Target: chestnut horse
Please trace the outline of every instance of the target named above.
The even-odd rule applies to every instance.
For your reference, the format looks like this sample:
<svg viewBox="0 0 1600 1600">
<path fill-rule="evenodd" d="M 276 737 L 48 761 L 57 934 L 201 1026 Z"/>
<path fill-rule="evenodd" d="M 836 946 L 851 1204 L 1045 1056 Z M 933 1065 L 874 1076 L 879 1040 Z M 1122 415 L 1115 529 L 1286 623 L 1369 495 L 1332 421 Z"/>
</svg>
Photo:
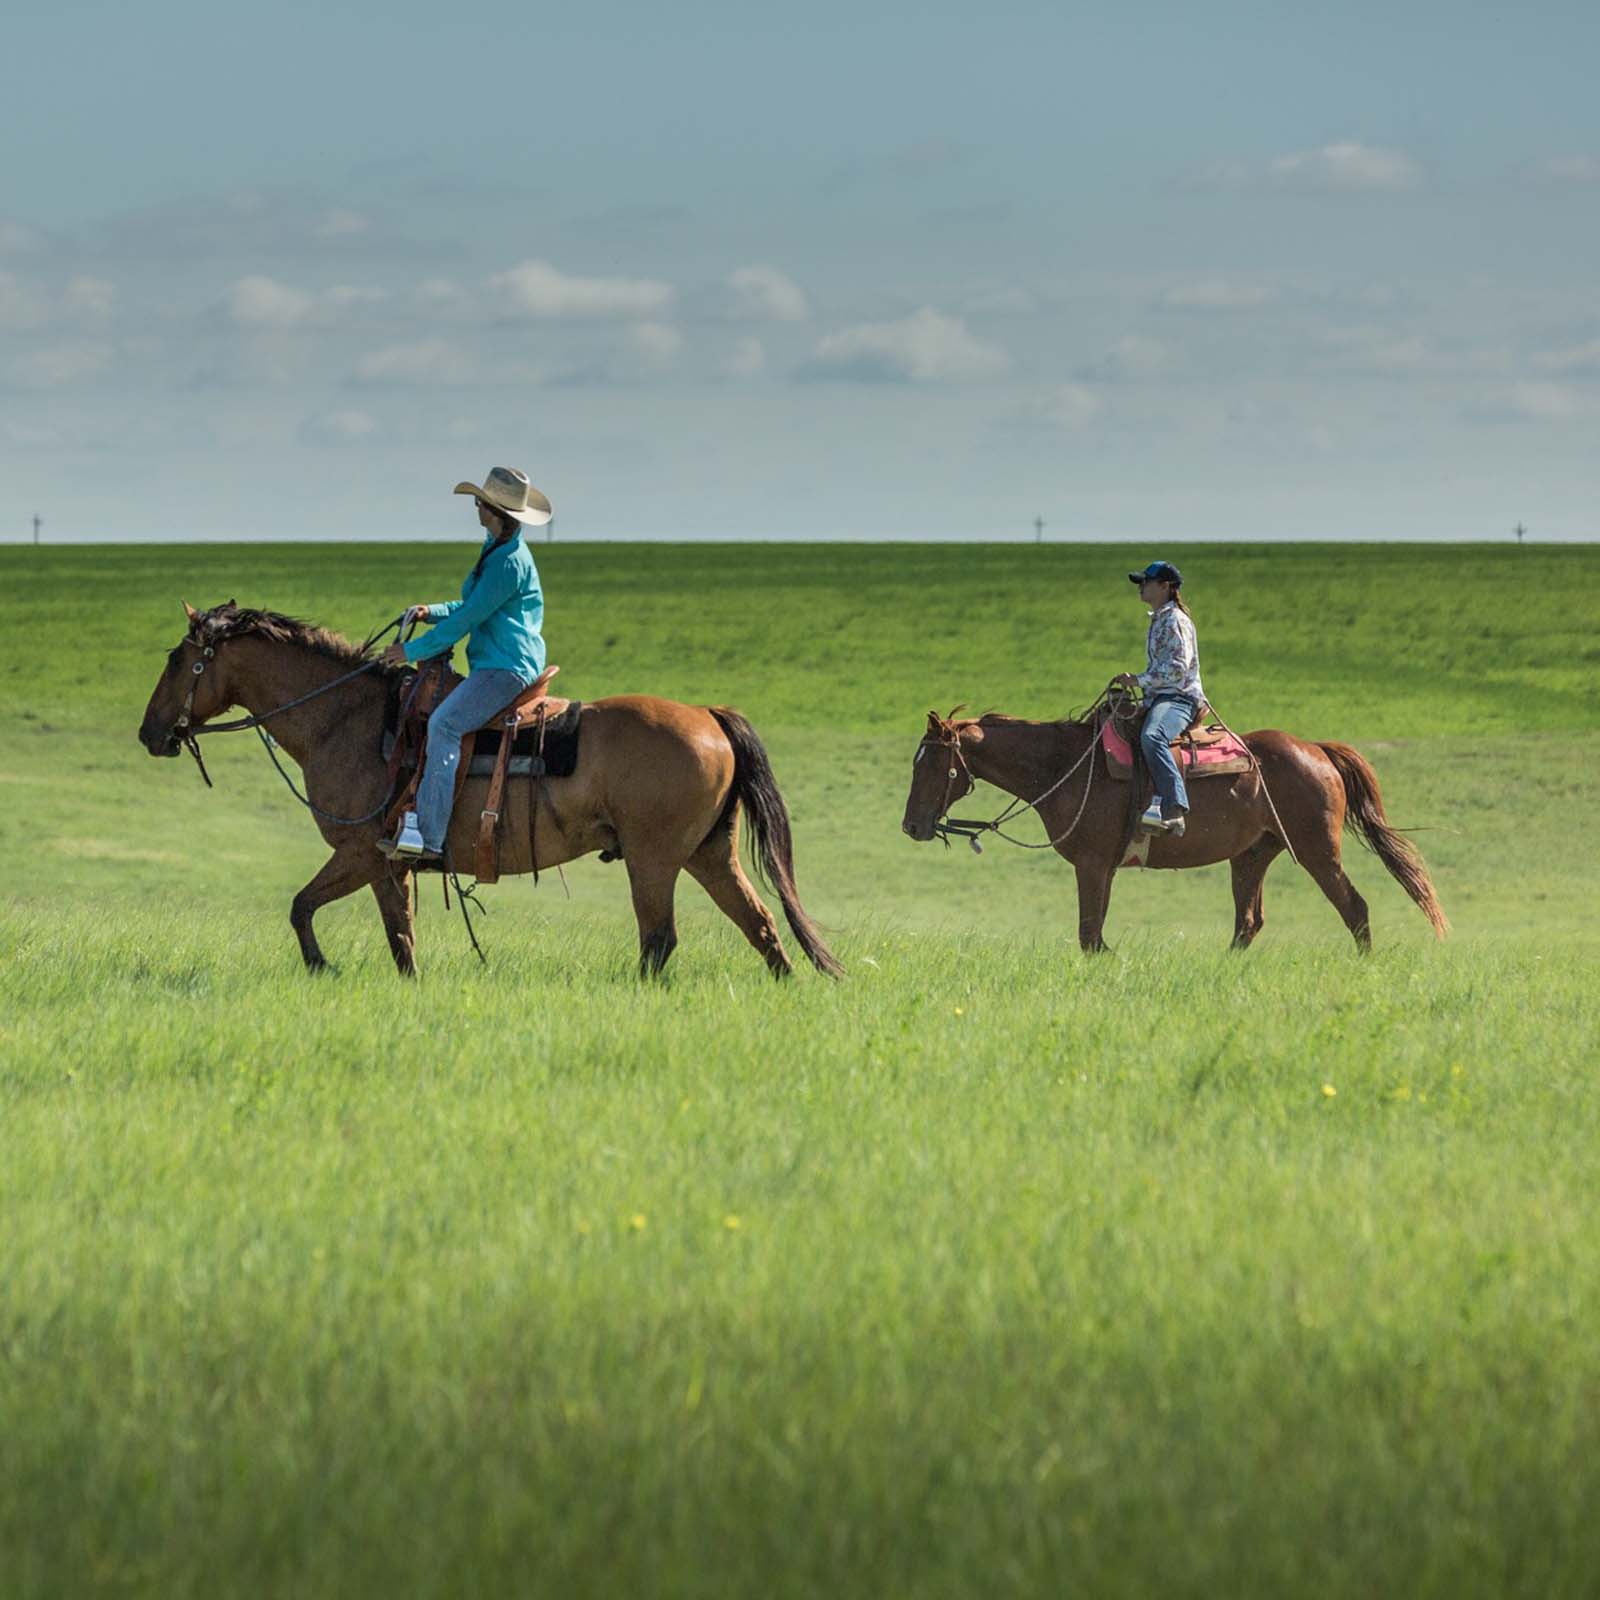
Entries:
<svg viewBox="0 0 1600 1600">
<path fill-rule="evenodd" d="M 622 696 L 583 704 L 577 768 L 570 777 L 542 779 L 537 788 L 537 829 L 531 829 L 529 783 L 512 779 L 502 802 L 501 873 L 534 871 L 533 837 L 540 871 L 601 849 L 624 858 L 639 929 L 641 974 L 659 974 L 675 948 L 674 892 L 679 873 L 687 869 L 781 978 L 792 971 L 776 923 L 743 872 L 738 853 L 739 813 L 747 812 L 763 873 L 775 888 L 797 942 L 816 968 L 833 976 L 843 972 L 799 901 L 794 882 L 789 818 L 762 744 L 746 719 L 726 707 L 694 707 L 648 696 Z M 308 969 L 326 965 L 313 930 L 313 915 L 323 905 L 369 886 L 376 897 L 395 963 L 403 976 L 415 973 L 411 868 L 377 851 L 390 784 L 379 744 L 398 673 L 336 634 L 272 612 L 239 608 L 231 601 L 206 613 L 186 609 L 190 628 L 171 653 L 146 709 L 138 737 L 152 756 L 177 756 L 187 735 L 232 706 L 267 718 L 272 738 L 300 765 L 313 814 L 333 855 L 293 899 L 290 918 Z M 464 780 L 446 844 L 449 859 L 469 862 L 488 778 Z"/>
<path fill-rule="evenodd" d="M 1181 838 L 1158 834 L 1149 842 L 1148 867 L 1180 869 L 1230 861 L 1236 913 L 1233 947 L 1247 948 L 1262 928 L 1262 884 L 1269 866 L 1287 846 L 1332 903 L 1362 950 L 1370 949 L 1369 908 L 1341 867 L 1341 831 L 1350 824 L 1424 913 L 1440 939 L 1449 929 L 1424 863 L 1410 842 L 1387 822 L 1373 769 L 1357 751 L 1342 743 L 1314 742 L 1266 729 L 1242 736 L 1257 765 L 1244 773 L 1188 779 L 1188 829 Z M 994 715 L 958 720 L 931 713 L 916 758 L 902 828 L 913 840 L 930 841 L 942 832 L 947 811 L 982 779 L 1035 807 L 1056 851 L 1074 865 L 1078 887 L 1080 944 L 1085 951 L 1101 951 L 1113 874 L 1126 855 L 1134 819 L 1128 792 L 1144 778 L 1142 767 L 1128 783 L 1109 778 L 1095 712 L 1082 720 L 1035 722 Z"/>
</svg>

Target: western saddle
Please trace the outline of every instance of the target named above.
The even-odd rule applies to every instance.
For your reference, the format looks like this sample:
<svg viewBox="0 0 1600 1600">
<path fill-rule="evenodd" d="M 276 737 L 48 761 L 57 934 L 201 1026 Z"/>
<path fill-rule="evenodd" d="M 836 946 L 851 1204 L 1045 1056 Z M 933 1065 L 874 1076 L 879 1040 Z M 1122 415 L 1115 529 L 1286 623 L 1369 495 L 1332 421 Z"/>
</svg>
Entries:
<svg viewBox="0 0 1600 1600">
<path fill-rule="evenodd" d="M 569 701 L 548 696 L 548 686 L 560 669 L 552 664 L 508 705 L 463 738 L 456 779 L 456 798 L 469 771 L 480 734 L 498 732 L 499 742 L 477 833 L 474 872 L 478 882 L 492 883 L 498 880 L 498 829 L 508 767 L 518 731 L 528 724 L 534 731 L 535 752 L 530 762 L 530 832 L 535 825 L 537 801 L 536 786 L 543 774 L 544 731 L 549 721 L 567 708 Z M 388 764 L 393 802 L 385 820 L 391 835 L 406 809 L 413 809 L 426 758 L 428 720 L 434 710 L 463 679 L 443 657 L 422 664 L 401 698 Z M 409 775 L 401 786 L 401 773 L 409 768 Z"/>
</svg>

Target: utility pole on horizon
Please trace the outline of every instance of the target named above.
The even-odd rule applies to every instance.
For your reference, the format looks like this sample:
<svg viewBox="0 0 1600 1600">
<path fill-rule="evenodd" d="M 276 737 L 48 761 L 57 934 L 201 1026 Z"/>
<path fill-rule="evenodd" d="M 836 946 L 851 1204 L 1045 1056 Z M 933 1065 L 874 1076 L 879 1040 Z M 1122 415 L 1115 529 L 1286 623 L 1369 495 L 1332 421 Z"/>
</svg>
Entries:
<svg viewBox="0 0 1600 1600">
<path fill-rule="evenodd" d="M 40 532 L 42 524 L 40 516 L 36 513 L 32 516 L 33 536 L 33 543 L 36 548 L 40 542 Z"/>
<path fill-rule="evenodd" d="M 1042 544 L 1042 536 L 1045 524 L 1042 516 L 1036 515 L 1034 522 L 1036 533 L 1036 544 Z"/>
<path fill-rule="evenodd" d="M 1514 533 L 1519 546 L 1523 543 L 1526 530 L 1523 524 L 1519 521 L 1515 526 Z"/>
</svg>

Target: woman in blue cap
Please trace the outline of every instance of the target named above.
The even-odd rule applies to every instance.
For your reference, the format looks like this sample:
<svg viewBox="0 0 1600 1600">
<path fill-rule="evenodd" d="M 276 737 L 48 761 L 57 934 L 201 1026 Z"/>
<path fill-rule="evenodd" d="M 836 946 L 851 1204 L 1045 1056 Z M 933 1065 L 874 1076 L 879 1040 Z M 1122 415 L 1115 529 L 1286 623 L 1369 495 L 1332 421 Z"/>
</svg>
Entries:
<svg viewBox="0 0 1600 1600">
<path fill-rule="evenodd" d="M 476 562 L 463 585 L 461 600 L 409 607 L 406 617 L 436 624 L 428 632 L 389 647 L 382 657 L 387 665 L 404 666 L 448 654 L 459 640 L 468 635 L 468 675 L 438 706 L 429 717 L 426 759 L 415 812 L 406 812 L 394 839 L 379 841 L 380 850 L 393 857 L 431 861 L 440 859 L 453 805 L 461 739 L 483 725 L 537 679 L 545 664 L 542 590 L 533 557 L 520 537 L 523 527 L 546 525 L 553 516 L 549 500 L 516 468 L 495 467 L 480 485 L 461 482 L 453 492 L 472 495 L 486 536 Z"/>
<path fill-rule="evenodd" d="M 1158 560 L 1127 576 L 1139 587 L 1140 598 L 1151 610 L 1147 640 L 1148 666 L 1144 672 L 1119 674 L 1116 683 L 1143 690 L 1147 711 L 1140 733 L 1141 748 L 1156 792 L 1139 823 L 1143 829 L 1179 836 L 1184 833 L 1188 799 L 1182 774 L 1170 748 L 1170 742 L 1185 732 L 1206 705 L 1198 665 L 1197 637 L 1193 621 L 1179 594 L 1183 577 L 1173 564 Z"/>
</svg>

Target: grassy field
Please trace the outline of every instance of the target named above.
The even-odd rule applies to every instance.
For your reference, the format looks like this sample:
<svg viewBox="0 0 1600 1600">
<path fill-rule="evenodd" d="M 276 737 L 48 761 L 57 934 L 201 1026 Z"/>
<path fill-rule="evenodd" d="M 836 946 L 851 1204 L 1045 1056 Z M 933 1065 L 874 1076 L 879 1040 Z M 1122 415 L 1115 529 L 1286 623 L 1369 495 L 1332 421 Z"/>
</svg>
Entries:
<svg viewBox="0 0 1600 1600">
<path fill-rule="evenodd" d="M 680 890 L 680 946 L 665 985 L 640 986 L 623 869 L 595 863 L 490 890 L 482 971 L 431 890 L 422 907 L 420 984 L 395 978 L 369 896 L 325 909 L 317 923 L 336 975 L 302 972 L 286 911 L 326 851 L 251 739 L 213 742 L 211 793 L 188 765 L 148 759 L 133 734 L 187 600 L 272 605 L 360 634 L 407 603 L 454 592 L 470 545 L 0 551 L 10 648 L 0 669 L 0 1536 L 0 1594 L 339 1595 L 1591 1594 L 1600 1578 L 1600 1289 L 1594 775 L 1600 768 L 1600 550 L 1181 546 L 1212 696 L 1232 724 L 1350 740 L 1374 760 L 1394 821 L 1414 825 L 1457 934 L 1444 946 L 1373 859 L 1348 843 L 1377 948 L 1363 961 L 1319 892 L 1285 860 L 1268 877 L 1264 936 L 1234 958 L 1227 870 L 1118 876 L 1104 959 L 1078 955 L 1071 871 L 1049 855 L 912 846 L 897 827 L 924 711 L 958 702 L 1045 717 L 1081 704 L 1142 653 L 1143 616 L 1122 575 L 1143 552 L 1091 547 L 541 547 L 552 656 L 574 696 L 641 690 L 741 706 L 766 737 L 795 818 L 799 885 L 851 972 L 779 986 L 691 884 Z"/>
</svg>

